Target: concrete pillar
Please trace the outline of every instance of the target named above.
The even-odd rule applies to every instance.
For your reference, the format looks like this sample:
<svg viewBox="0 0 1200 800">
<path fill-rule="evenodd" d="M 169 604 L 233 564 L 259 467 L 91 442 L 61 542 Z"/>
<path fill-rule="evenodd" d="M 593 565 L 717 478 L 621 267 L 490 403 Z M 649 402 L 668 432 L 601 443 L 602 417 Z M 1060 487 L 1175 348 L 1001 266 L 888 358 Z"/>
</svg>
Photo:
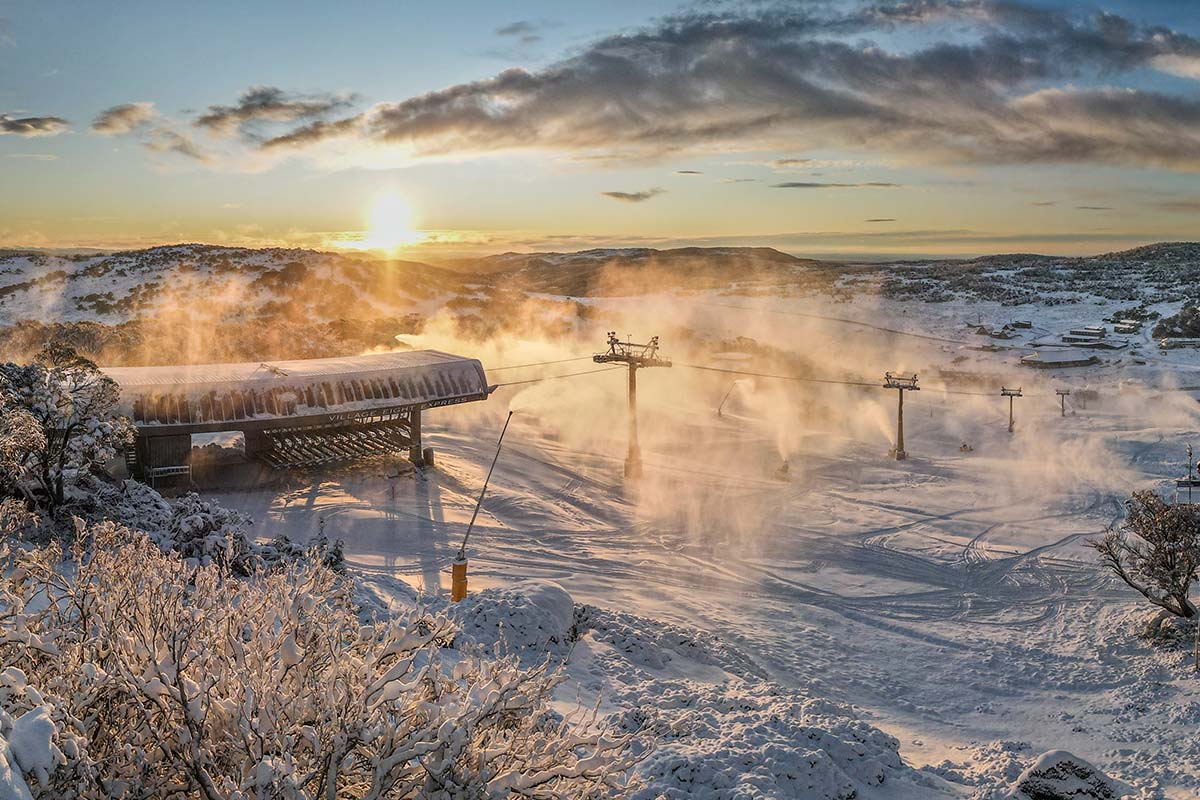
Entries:
<svg viewBox="0 0 1200 800">
<path fill-rule="evenodd" d="M 424 461 L 422 449 L 421 420 L 421 409 L 415 408 L 410 411 L 410 430 L 409 459 L 415 466 L 420 467 L 424 466 Z"/>
<path fill-rule="evenodd" d="M 253 430 L 244 430 L 245 455 L 249 458 L 253 458 L 271 447 L 269 438 L 263 431 Z"/>
</svg>

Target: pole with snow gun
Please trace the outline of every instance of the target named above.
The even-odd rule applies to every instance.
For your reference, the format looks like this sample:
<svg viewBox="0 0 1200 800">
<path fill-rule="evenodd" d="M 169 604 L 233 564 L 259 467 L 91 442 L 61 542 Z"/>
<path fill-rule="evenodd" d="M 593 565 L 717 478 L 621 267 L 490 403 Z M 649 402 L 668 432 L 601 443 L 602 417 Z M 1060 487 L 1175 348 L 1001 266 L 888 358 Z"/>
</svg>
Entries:
<svg viewBox="0 0 1200 800">
<path fill-rule="evenodd" d="M 452 564 L 452 580 L 451 601 L 456 602 L 464 600 L 468 593 L 467 562 L 466 550 L 472 530 L 483 502 L 490 480 L 500 454 L 503 440 L 513 413 L 510 409 L 497 443 L 496 451 L 488 471 L 474 510 L 459 550 Z"/>
<path fill-rule="evenodd" d="M 719 417 L 723 416 L 723 407 L 733 392 L 741 381 L 734 381 L 733 383 L 723 397 L 717 409 L 717 416 Z"/>
<path fill-rule="evenodd" d="M 1009 411 L 1008 432 L 1013 433 L 1015 428 L 1014 407 L 1014 402 L 1015 398 L 1023 396 L 1021 388 L 1013 389 L 1002 387 L 1001 396 L 1009 398 Z"/>
<path fill-rule="evenodd" d="M 907 456 L 904 446 L 903 411 L 904 405 L 904 392 L 909 391 L 915 391 L 919 390 L 917 375 L 887 372 L 885 376 L 884 389 L 896 389 L 898 393 L 898 406 L 896 443 L 894 448 L 889 452 L 889 456 L 893 457 L 897 460 L 905 460 Z"/>
<path fill-rule="evenodd" d="M 624 473 L 627 478 L 637 478 L 642 476 L 642 467 L 638 437 L 636 394 L 636 376 L 638 368 L 653 367 L 672 367 L 671 359 L 658 355 L 659 337 L 655 335 L 647 344 L 640 344 L 629 341 L 622 342 L 614 332 L 608 332 L 609 351 L 592 356 L 595 363 L 625 363 L 628 367 L 629 437 L 629 446 Z"/>
</svg>

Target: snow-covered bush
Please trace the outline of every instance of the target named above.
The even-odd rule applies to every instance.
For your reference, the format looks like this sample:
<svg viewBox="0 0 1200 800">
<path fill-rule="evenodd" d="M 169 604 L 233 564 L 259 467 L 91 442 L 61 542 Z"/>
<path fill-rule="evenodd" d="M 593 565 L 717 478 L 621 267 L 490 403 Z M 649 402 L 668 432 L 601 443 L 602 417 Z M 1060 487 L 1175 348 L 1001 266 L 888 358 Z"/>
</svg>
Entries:
<svg viewBox="0 0 1200 800">
<path fill-rule="evenodd" d="M 629 736 L 609 736 L 587 712 L 564 719 L 549 708 L 550 695 L 564 676 L 547 664 L 523 669 L 515 660 L 446 648 L 456 631 L 449 618 L 420 610 L 364 624 L 353 602 L 353 583 L 312 559 L 237 579 L 228 560 L 197 563 L 163 551 L 139 533 L 110 523 L 79 524 L 72 548 L 0 546 L 0 707 L 14 721 L 34 712 L 53 724 L 50 755 L 29 769 L 18 753 L 3 752 L 9 769 L 22 773 L 34 798 L 82 798 L 191 796 L 237 800 L 255 798 L 508 797 L 583 798 L 621 794 L 632 759 Z"/>
<path fill-rule="evenodd" d="M 174 551 L 200 565 L 216 562 L 229 566 L 236 575 L 248 575 L 261 568 L 271 568 L 282 562 L 302 558 L 313 558 L 334 569 L 341 569 L 343 565 L 342 541 L 330 542 L 323 532 L 305 545 L 279 536 L 267 543 L 257 542 L 251 534 L 252 519 L 244 513 L 221 506 L 217 501 L 203 498 L 193 493 L 170 501 L 148 485 L 132 480 L 117 482 L 88 478 L 80 481 L 78 495 L 71 507 L 72 513 L 90 522 L 111 521 L 145 534 L 164 551 Z"/>
<path fill-rule="evenodd" d="M 112 414 L 120 393 L 116 383 L 101 373 L 94 363 L 78 355 L 69 347 L 52 343 L 46 346 L 30 365 L 0 364 L 0 394 L 4 394 L 4 406 L 1 410 L 0 438 L 6 442 L 0 464 L 3 474 L 0 483 L 11 489 L 29 481 L 38 491 L 29 497 L 52 514 L 63 506 L 71 484 L 104 464 L 132 439 L 133 429 L 129 420 Z"/>
<path fill-rule="evenodd" d="M 1099 552 L 1102 563 L 1128 585 L 1139 592 L 1152 603 L 1177 616 L 1191 618 L 1196 616 L 1198 610 L 1189 597 L 1192 584 L 1197 581 L 1200 568 L 1200 508 L 1189 504 L 1169 504 L 1152 491 L 1134 492 L 1127 504 L 1128 516 L 1119 530 L 1109 530 L 1104 537 L 1088 542 Z"/>
</svg>

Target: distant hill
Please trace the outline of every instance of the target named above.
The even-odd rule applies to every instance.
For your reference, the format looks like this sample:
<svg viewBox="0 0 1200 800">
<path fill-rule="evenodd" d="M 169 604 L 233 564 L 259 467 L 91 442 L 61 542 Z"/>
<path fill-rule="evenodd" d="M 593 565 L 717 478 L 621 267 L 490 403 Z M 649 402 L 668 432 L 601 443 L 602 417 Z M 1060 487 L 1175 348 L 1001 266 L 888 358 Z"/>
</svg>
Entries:
<svg viewBox="0 0 1200 800">
<path fill-rule="evenodd" d="M 608 248 L 569 252 L 507 253 L 435 264 L 380 260 L 360 255 L 277 248 L 259 249 L 183 244 L 112 253 L 56 253 L 26 250 L 0 250 L 0 326 L 22 320 L 120 322 L 172 314 L 209 321 L 260 319 L 310 323 L 343 319 L 374 319 L 414 314 L 428 317 L 447 309 L 483 330 L 527 299 L 545 295 L 563 297 L 619 296 L 668 291 L 717 290 L 754 293 L 877 292 L 888 298 L 931 301 L 990 300 L 1009 304 L 1083 302 L 1091 298 L 1137 302 L 1181 301 L 1200 297 L 1200 243 L 1159 243 L 1124 251 L 1079 258 L 1021 254 L 996 255 L 967 260 L 934 260 L 849 264 L 800 258 L 766 247 Z"/>
<path fill-rule="evenodd" d="M 797 281 L 815 270 L 830 271 L 842 269 L 843 265 L 800 258 L 767 247 L 687 247 L 673 249 L 635 248 L 593 249 L 576 252 L 507 253 L 474 259 L 460 259 L 445 266 L 470 274 L 504 280 L 527 291 L 576 296 L 641 293 L 658 289 L 689 288 L 709 288 L 746 283 L 776 284 Z"/>
</svg>

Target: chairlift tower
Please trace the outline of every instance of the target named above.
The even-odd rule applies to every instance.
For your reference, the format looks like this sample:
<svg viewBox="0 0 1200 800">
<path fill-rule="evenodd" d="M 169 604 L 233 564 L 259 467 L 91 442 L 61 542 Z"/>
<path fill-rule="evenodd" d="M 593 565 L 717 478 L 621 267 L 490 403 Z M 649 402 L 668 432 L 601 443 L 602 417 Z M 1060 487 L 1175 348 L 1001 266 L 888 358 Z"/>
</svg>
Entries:
<svg viewBox="0 0 1200 800">
<path fill-rule="evenodd" d="M 1014 407 L 1014 398 L 1023 396 L 1021 388 L 1011 389 L 1002 386 L 1001 397 L 1009 397 L 1009 413 L 1008 432 L 1013 433 L 1015 428 Z"/>
<path fill-rule="evenodd" d="M 904 402 L 903 398 L 906 391 L 916 391 L 920 388 L 917 384 L 917 375 L 886 372 L 885 377 L 884 389 L 896 389 L 898 393 L 898 403 L 896 445 L 888 454 L 898 460 L 905 460 L 907 456 L 904 446 L 903 413 Z"/>
<path fill-rule="evenodd" d="M 653 367 L 671 367 L 672 363 L 669 358 L 659 355 L 659 336 L 653 336 L 648 343 L 641 344 L 630 341 L 621 341 L 615 332 L 607 332 L 609 349 L 605 352 L 592 356 L 595 363 L 624 363 L 628 368 L 629 438 L 628 451 L 624 472 L 626 478 L 639 478 L 642 474 L 642 465 L 639 445 L 636 397 L 636 377 L 638 369 Z"/>
<path fill-rule="evenodd" d="M 1061 416 L 1065 418 L 1065 405 L 1066 399 L 1071 393 L 1069 389 L 1056 389 L 1056 394 L 1060 397 L 1061 407 Z"/>
</svg>

